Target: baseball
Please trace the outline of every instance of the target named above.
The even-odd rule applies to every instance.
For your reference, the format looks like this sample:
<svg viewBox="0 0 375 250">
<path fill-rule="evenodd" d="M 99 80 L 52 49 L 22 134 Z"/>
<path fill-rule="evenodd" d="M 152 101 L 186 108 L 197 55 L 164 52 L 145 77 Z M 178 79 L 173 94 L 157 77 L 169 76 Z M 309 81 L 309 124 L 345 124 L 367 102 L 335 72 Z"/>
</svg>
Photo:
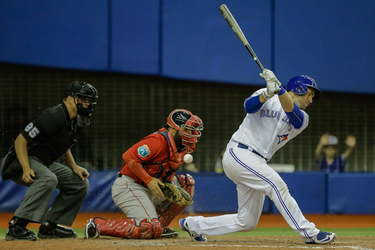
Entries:
<svg viewBox="0 0 375 250">
<path fill-rule="evenodd" d="M 184 162 L 187 163 L 187 164 L 192 162 L 193 160 L 193 156 L 190 154 L 186 154 L 183 158 Z"/>
</svg>

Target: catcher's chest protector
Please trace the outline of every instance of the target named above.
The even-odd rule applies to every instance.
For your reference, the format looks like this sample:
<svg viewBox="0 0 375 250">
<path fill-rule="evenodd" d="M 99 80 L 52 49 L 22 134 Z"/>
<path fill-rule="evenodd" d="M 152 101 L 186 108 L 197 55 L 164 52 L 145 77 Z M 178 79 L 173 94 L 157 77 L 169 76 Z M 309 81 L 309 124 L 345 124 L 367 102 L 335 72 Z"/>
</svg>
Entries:
<svg viewBox="0 0 375 250">
<path fill-rule="evenodd" d="M 163 164 L 164 164 L 170 161 L 172 154 L 172 159 L 174 155 L 172 146 L 171 145 L 170 140 L 168 135 L 169 131 L 167 130 L 164 131 L 160 132 L 155 132 L 161 134 L 165 139 L 167 144 L 168 150 L 168 159 L 164 161 L 160 162 L 144 163 L 143 162 L 143 166 L 151 164 L 154 165 L 159 165 L 159 169 L 155 176 L 153 177 L 158 178 L 163 174 L 165 170 Z M 163 177 L 163 180 L 165 180 L 175 172 L 178 170 L 176 169 L 169 168 L 168 173 L 167 171 L 166 176 Z"/>
</svg>

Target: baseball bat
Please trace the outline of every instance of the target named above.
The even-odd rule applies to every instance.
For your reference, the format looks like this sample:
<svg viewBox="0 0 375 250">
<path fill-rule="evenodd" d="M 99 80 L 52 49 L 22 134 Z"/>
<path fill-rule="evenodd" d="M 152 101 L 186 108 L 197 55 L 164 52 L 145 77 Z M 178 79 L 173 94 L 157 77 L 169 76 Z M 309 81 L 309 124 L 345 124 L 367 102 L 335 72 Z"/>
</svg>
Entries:
<svg viewBox="0 0 375 250">
<path fill-rule="evenodd" d="M 226 21 L 232 29 L 233 31 L 244 45 L 251 55 L 263 73 L 264 68 L 262 64 L 247 40 L 240 27 L 231 13 L 225 4 L 222 4 L 219 8 L 220 11 Z"/>
</svg>

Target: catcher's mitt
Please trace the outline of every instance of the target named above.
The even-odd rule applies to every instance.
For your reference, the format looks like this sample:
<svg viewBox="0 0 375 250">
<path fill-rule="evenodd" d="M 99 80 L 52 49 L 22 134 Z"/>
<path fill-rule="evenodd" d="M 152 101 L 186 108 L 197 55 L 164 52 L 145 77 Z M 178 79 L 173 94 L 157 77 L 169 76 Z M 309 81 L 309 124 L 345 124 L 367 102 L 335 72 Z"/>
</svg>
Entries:
<svg viewBox="0 0 375 250">
<path fill-rule="evenodd" d="M 187 207 L 193 204 L 193 201 L 191 197 L 186 191 L 179 187 L 174 185 L 173 183 L 169 181 L 164 181 L 164 186 L 160 186 L 161 189 L 165 197 L 166 196 L 167 197 L 169 201 L 174 202 L 183 207 Z"/>
</svg>

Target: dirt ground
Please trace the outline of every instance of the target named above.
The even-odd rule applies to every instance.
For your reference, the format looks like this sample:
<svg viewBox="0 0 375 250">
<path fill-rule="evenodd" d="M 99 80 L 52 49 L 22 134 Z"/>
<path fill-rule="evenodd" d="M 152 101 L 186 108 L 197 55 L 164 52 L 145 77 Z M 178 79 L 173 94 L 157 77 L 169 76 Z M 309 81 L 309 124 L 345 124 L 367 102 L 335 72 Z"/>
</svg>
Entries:
<svg viewBox="0 0 375 250">
<path fill-rule="evenodd" d="M 200 243 L 192 242 L 187 235 L 182 235 L 177 238 L 167 239 L 145 240 L 127 240 L 109 237 L 101 237 L 97 239 L 84 239 L 81 237 L 74 239 L 45 240 L 39 239 L 34 242 L 25 242 L 15 241 L 7 242 L 4 238 L 0 239 L 0 249 L 20 249 L 24 250 L 29 249 L 33 250 L 40 249 L 70 249 L 84 250 L 89 249 L 104 249 L 155 250 L 160 249 L 165 250 L 180 249 L 178 250 L 193 249 L 267 249 L 342 249 L 375 250 L 375 236 L 339 236 L 334 243 L 327 245 L 305 245 L 298 235 L 294 236 L 224 236 L 207 236 L 209 242 L 205 243 Z M 320 228 L 338 228 L 342 227 L 349 228 L 375 227 L 375 215 L 306 215 L 307 219 L 313 222 Z M 108 213 L 104 214 L 94 213 L 81 213 L 77 218 L 72 228 L 83 228 L 87 219 L 98 216 L 107 219 L 115 219 L 124 218 L 124 214 Z M 258 227 L 288 227 L 282 216 L 273 214 L 269 215 L 266 214 L 261 216 Z M 7 223 L 13 214 L 0 214 L 0 228 L 7 228 Z M 172 222 L 171 227 L 178 227 L 178 220 L 189 215 L 182 214 Z M 39 224 L 30 224 L 29 228 L 38 228 Z M 217 214 L 203 215 L 206 216 L 213 216 Z"/>
<path fill-rule="evenodd" d="M 28 249 L 59 250 L 67 249 L 72 250 L 102 249 L 121 250 L 125 249 L 130 250 L 173 250 L 177 249 L 182 250 L 203 249 L 207 250 L 216 249 L 237 249 L 276 249 L 280 250 L 289 249 L 342 249 L 340 250 L 353 249 L 366 250 L 375 249 L 375 237 L 351 237 L 347 236 L 338 238 L 335 242 L 328 245 L 305 245 L 298 236 L 276 236 L 272 237 L 268 236 L 242 237 L 218 236 L 210 236 L 208 243 L 200 243 L 192 242 L 189 237 L 185 236 L 172 239 L 140 240 L 126 240 L 117 238 L 103 237 L 96 239 L 88 239 L 78 238 L 70 240 L 66 239 L 62 240 L 53 239 L 53 240 L 38 240 L 34 242 L 22 242 L 18 241 L 8 242 L 3 239 L 0 240 L 0 249 L 20 249 L 24 250 Z"/>
</svg>

